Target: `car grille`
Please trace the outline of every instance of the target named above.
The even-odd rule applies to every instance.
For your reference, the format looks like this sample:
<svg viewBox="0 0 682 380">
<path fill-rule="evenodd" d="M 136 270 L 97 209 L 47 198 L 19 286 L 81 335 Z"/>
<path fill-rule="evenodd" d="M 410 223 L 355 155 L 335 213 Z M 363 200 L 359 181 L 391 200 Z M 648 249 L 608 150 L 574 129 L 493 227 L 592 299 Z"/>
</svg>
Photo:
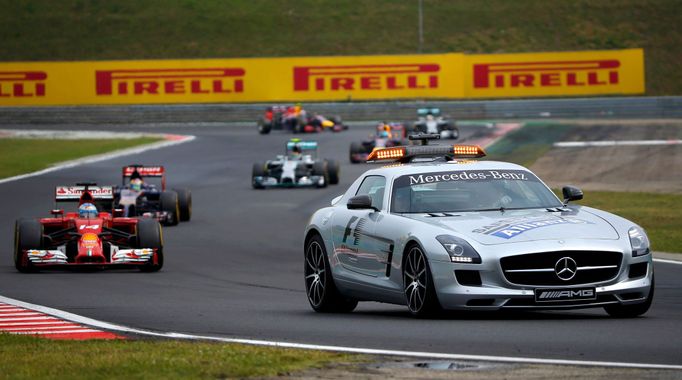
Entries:
<svg viewBox="0 0 682 380">
<path fill-rule="evenodd" d="M 594 251 L 557 251 L 555 252 L 545 252 L 504 257 L 500 261 L 505 278 L 512 283 L 521 285 L 548 286 L 574 285 L 595 283 L 607 281 L 616 277 L 620 270 L 622 259 L 622 253 L 618 252 Z M 577 270 L 572 278 L 566 280 L 559 277 L 554 269 L 560 260 L 567 257 L 575 262 Z"/>
</svg>

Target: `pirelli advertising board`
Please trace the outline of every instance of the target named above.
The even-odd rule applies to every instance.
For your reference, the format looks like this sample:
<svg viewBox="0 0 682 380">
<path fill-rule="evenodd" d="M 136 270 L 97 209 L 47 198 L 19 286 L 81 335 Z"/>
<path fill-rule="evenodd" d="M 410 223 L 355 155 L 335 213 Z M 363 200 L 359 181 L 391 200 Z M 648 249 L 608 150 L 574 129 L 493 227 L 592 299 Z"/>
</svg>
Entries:
<svg viewBox="0 0 682 380">
<path fill-rule="evenodd" d="M 0 63 L 0 106 L 44 105 L 210 103 L 304 101 L 345 101 L 349 100 L 501 98 L 621 94 L 641 94 L 645 92 L 643 51 L 639 49 L 625 50 L 547 53 L 477 55 L 458 54 L 320 57 L 229 59 L 68 62 L 22 62 Z"/>
</svg>

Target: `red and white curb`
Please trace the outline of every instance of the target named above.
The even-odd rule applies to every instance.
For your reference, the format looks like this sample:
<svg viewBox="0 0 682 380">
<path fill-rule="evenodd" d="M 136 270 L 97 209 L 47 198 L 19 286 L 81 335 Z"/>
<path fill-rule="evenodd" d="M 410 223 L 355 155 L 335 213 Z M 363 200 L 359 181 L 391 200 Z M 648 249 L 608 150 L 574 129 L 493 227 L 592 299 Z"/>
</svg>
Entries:
<svg viewBox="0 0 682 380">
<path fill-rule="evenodd" d="M 0 333 L 4 333 L 24 335 L 33 335 L 53 339 L 83 340 L 90 339 L 123 339 L 123 337 L 113 333 L 100 330 L 62 319 L 37 311 L 2 302 L 0 302 Z"/>
<path fill-rule="evenodd" d="M 33 310 L 47 314 L 73 322 L 117 332 L 165 338 L 191 340 L 200 340 L 274 347 L 350 353 L 359 354 L 380 355 L 449 360 L 487 361 L 489 362 L 562 365 L 654 369 L 661 369 L 682 370 L 682 365 L 643 363 L 592 361 L 553 359 L 522 357 L 458 354 L 393 350 L 325 345 L 233 338 L 214 336 L 195 335 L 175 332 L 159 332 L 140 329 L 110 323 L 89 318 L 60 310 L 38 305 L 0 296 L 0 302 Z"/>
<path fill-rule="evenodd" d="M 102 132 L 96 131 L 88 132 L 78 131 L 78 138 L 124 138 L 153 137 L 162 138 L 162 141 L 114 151 L 96 155 L 88 156 L 73 160 L 59 163 L 42 170 L 7 178 L 0 179 L 0 184 L 15 181 L 81 165 L 107 160 L 119 157 L 142 153 L 147 151 L 159 149 L 177 145 L 194 140 L 196 136 L 190 135 L 162 134 L 146 134 L 126 133 L 106 132 L 106 136 Z M 22 131 L 0 130 L 0 136 L 4 133 L 14 132 L 31 133 L 35 134 L 42 131 Z M 71 131 L 60 131 L 67 134 L 63 136 L 70 136 L 77 132 Z M 43 136 L 39 133 L 38 136 Z"/>
</svg>

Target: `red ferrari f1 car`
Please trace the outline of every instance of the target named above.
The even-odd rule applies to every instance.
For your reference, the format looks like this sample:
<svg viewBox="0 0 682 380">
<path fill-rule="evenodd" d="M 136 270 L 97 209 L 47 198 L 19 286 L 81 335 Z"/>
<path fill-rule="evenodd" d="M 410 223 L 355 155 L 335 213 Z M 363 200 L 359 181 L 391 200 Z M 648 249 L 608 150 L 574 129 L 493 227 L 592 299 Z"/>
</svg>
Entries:
<svg viewBox="0 0 682 380">
<path fill-rule="evenodd" d="M 154 272 L 160 270 L 163 264 L 163 244 L 161 227 L 158 221 L 151 219 L 121 217 L 122 210 L 113 208 L 113 189 L 109 186 L 97 186 L 91 183 L 82 183 L 75 186 L 57 186 L 55 196 L 57 207 L 60 203 L 69 202 L 78 203 L 78 212 L 66 212 L 58 207 L 51 211 L 52 217 L 33 219 L 19 219 L 15 225 L 15 241 L 14 260 L 16 269 L 21 272 L 32 272 L 51 267 L 84 267 L 97 268 L 122 267 L 126 268 L 136 267 L 145 272 Z"/>
</svg>

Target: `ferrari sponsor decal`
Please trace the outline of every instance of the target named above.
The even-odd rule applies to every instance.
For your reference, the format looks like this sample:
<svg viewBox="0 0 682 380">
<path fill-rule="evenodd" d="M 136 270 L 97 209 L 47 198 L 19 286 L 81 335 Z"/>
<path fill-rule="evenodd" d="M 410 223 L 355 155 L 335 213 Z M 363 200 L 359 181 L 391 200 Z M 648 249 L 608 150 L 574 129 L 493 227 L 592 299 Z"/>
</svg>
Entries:
<svg viewBox="0 0 682 380">
<path fill-rule="evenodd" d="M 521 218 L 517 218 L 501 220 L 490 225 L 473 230 L 472 232 L 496 236 L 505 239 L 510 239 L 523 233 L 530 230 L 557 225 L 572 224 L 593 224 L 585 220 L 569 217 L 550 216 L 552 217 Z"/>
</svg>

